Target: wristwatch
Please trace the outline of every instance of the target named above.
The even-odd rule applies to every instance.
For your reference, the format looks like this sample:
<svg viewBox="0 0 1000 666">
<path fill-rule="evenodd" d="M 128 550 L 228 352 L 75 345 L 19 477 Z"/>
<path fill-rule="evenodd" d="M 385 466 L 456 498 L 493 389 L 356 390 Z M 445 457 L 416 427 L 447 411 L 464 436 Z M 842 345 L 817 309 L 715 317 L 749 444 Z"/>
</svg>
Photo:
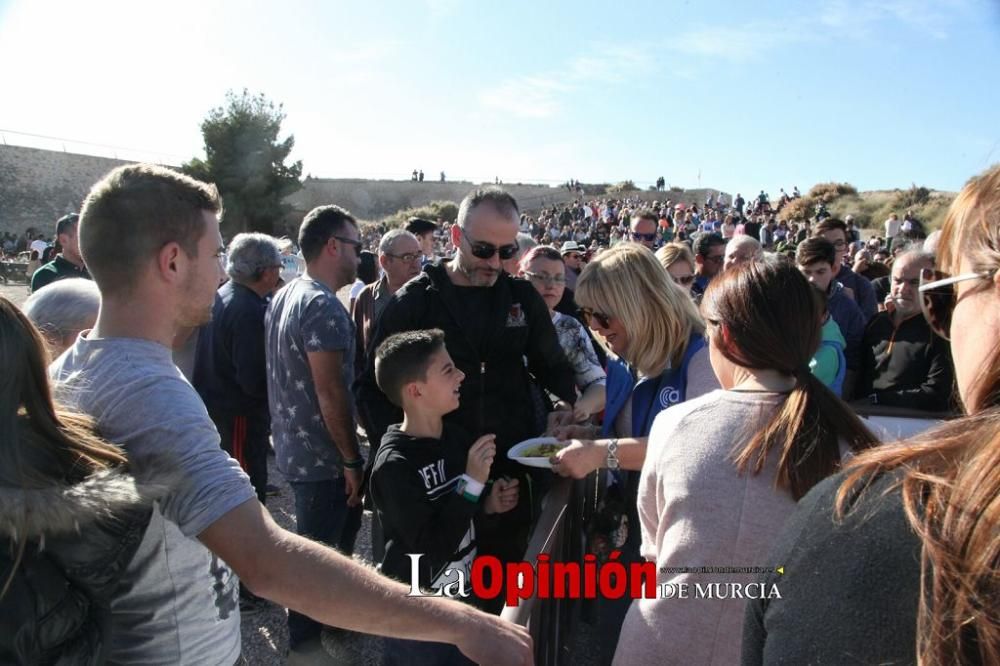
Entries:
<svg viewBox="0 0 1000 666">
<path fill-rule="evenodd" d="M 614 438 L 609 441 L 607 448 L 606 463 L 605 465 L 608 469 L 615 470 L 619 469 L 620 465 L 617 454 L 618 446 L 618 438 Z"/>
</svg>

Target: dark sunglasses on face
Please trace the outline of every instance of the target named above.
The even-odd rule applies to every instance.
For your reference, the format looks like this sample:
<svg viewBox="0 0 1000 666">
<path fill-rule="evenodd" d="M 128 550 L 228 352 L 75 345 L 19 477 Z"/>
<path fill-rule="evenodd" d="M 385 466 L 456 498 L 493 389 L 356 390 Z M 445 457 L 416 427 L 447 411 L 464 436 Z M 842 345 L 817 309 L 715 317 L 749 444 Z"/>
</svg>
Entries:
<svg viewBox="0 0 1000 666">
<path fill-rule="evenodd" d="M 360 257 L 362 253 L 362 244 L 360 241 L 344 237 L 334 235 L 333 238 L 339 241 L 353 246 L 356 256 Z"/>
<path fill-rule="evenodd" d="M 469 237 L 465 230 L 461 229 L 462 234 L 470 245 L 471 252 L 476 258 L 483 259 L 489 259 L 498 253 L 501 260 L 508 260 L 512 258 L 517 254 L 519 247 L 516 241 L 514 243 L 497 247 L 490 243 L 475 241 Z"/>
<path fill-rule="evenodd" d="M 952 277 L 946 273 L 930 269 L 922 269 L 920 276 L 920 285 L 918 289 L 921 297 L 921 306 L 924 317 L 935 334 L 946 340 L 950 340 L 950 326 L 953 313 L 957 303 L 957 294 L 955 285 L 959 282 L 975 279 L 988 279 L 994 272 L 970 273 Z"/>
<path fill-rule="evenodd" d="M 703 261 L 715 263 L 719 263 L 723 262 L 724 258 L 724 253 L 719 255 L 709 256 L 703 257 Z"/>
<path fill-rule="evenodd" d="M 580 311 L 585 323 L 589 327 L 593 328 L 592 322 L 596 321 L 600 327 L 606 329 L 610 328 L 610 321 L 613 316 L 595 311 L 590 308 L 581 308 Z"/>
<path fill-rule="evenodd" d="M 631 236 L 633 240 L 638 241 L 654 241 L 658 235 L 655 233 L 645 233 L 631 232 Z"/>
<path fill-rule="evenodd" d="M 672 279 L 677 283 L 686 287 L 692 284 L 695 278 L 695 275 L 688 275 L 684 276 L 674 277 Z"/>
</svg>

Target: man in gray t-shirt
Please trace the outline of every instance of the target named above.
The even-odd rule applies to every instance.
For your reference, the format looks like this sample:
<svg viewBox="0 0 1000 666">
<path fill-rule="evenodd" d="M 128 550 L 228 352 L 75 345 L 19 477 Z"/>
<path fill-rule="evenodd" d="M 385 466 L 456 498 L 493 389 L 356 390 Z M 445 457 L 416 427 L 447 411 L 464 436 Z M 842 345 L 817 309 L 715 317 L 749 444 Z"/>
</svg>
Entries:
<svg viewBox="0 0 1000 666">
<path fill-rule="evenodd" d="M 157 506 L 142 542 L 123 579 L 121 592 L 112 605 L 112 647 L 110 659 L 113 663 L 174 664 L 200 663 L 233 664 L 241 653 L 237 579 L 227 564 L 197 540 L 198 533 L 256 494 L 238 463 L 220 449 L 218 434 L 197 394 L 173 363 L 170 349 L 156 342 L 131 338 L 96 339 L 83 336 L 49 368 L 61 400 L 94 417 L 102 435 L 124 448 L 134 469 L 167 469 L 178 482 Z"/>
</svg>

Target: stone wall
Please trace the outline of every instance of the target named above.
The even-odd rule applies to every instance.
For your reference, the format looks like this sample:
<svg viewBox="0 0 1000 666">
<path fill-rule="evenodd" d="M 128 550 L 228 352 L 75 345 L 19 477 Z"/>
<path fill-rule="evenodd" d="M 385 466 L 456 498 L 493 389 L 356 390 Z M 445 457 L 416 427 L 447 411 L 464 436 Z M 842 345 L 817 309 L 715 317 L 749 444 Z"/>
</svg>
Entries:
<svg viewBox="0 0 1000 666">
<path fill-rule="evenodd" d="M 20 233 L 29 228 L 36 229 L 48 237 L 54 235 L 55 220 L 69 212 L 77 212 L 90 187 L 110 170 L 128 162 L 107 158 L 16 146 L 0 146 L 0 232 Z"/>
<path fill-rule="evenodd" d="M 110 170 L 128 162 L 114 159 L 24 147 L 2 145 L 0 149 L 0 231 L 20 233 L 30 228 L 52 236 L 55 221 L 68 212 L 78 211 L 84 197 L 94 183 Z M 425 205 L 436 200 L 459 201 L 477 185 L 469 182 L 405 181 L 308 178 L 302 189 L 287 199 L 294 211 L 284 221 L 287 228 L 296 229 L 304 214 L 317 205 L 340 204 L 362 220 L 377 220 L 403 209 Z M 504 188 L 516 198 L 522 210 L 533 210 L 573 200 L 575 196 L 564 188 L 535 185 L 504 184 Z M 645 201 L 669 199 L 702 205 L 708 190 L 699 189 L 682 192 L 637 192 Z"/>
</svg>

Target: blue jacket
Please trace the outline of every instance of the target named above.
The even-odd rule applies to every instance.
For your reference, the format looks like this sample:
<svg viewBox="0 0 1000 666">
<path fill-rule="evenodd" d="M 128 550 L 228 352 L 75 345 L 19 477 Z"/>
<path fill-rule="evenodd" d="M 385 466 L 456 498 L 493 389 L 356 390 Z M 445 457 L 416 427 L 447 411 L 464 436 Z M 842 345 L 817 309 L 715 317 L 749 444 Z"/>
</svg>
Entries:
<svg viewBox="0 0 1000 666">
<path fill-rule="evenodd" d="M 846 357 L 847 369 L 857 371 L 861 369 L 861 358 L 862 342 L 865 330 L 866 320 L 858 304 L 845 293 L 843 285 L 834 280 L 831 285 L 828 295 L 827 309 L 830 315 L 837 323 L 846 341 L 844 352 Z"/>
<path fill-rule="evenodd" d="M 688 368 L 692 357 L 706 345 L 703 335 L 692 334 L 680 366 L 675 368 L 668 367 L 659 377 L 637 379 L 631 368 L 623 361 L 609 358 L 606 388 L 607 396 L 602 435 L 606 437 L 612 436 L 615 421 L 630 396 L 632 397 L 632 437 L 648 437 L 654 419 L 661 411 L 685 400 Z"/>
</svg>

